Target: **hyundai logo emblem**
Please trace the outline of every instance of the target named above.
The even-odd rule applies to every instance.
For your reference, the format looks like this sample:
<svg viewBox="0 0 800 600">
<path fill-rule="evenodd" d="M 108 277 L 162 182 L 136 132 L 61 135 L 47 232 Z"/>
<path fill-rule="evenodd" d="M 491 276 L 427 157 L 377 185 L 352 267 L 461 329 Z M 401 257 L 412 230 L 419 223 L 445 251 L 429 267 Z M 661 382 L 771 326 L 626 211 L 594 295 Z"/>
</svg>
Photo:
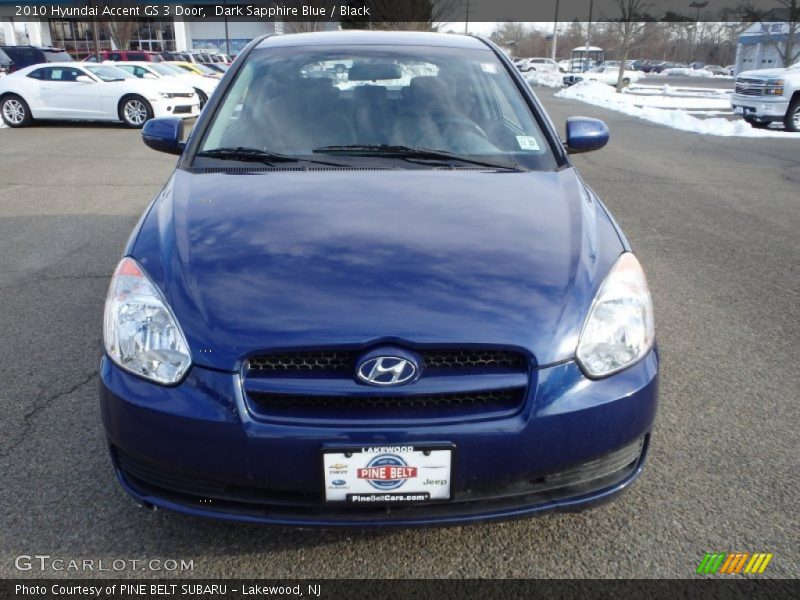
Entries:
<svg viewBox="0 0 800 600">
<path fill-rule="evenodd" d="M 379 386 L 390 386 L 401 385 L 410 381 L 416 376 L 418 369 L 415 363 L 408 359 L 397 356 L 378 356 L 367 359 L 359 364 L 356 372 L 358 379 L 367 384 Z"/>
</svg>

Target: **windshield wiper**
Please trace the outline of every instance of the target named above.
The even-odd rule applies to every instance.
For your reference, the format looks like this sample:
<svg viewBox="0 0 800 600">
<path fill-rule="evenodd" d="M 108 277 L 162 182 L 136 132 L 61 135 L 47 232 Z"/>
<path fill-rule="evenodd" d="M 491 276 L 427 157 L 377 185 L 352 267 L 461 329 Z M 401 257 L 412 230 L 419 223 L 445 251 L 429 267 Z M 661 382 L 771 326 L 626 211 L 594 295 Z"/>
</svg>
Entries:
<svg viewBox="0 0 800 600">
<path fill-rule="evenodd" d="M 354 144 L 352 145 L 339 145 L 325 146 L 314 149 L 313 153 L 366 156 L 393 157 L 408 160 L 418 159 L 425 160 L 458 161 L 471 164 L 493 168 L 514 170 L 518 171 L 522 170 L 518 164 L 470 158 L 448 151 L 423 148 L 416 148 L 407 146 L 379 144 L 374 145 L 364 144 Z"/>
<path fill-rule="evenodd" d="M 282 162 L 298 162 L 303 161 L 331 166 L 342 166 L 341 164 L 305 158 L 286 155 L 254 148 L 244 147 L 223 147 L 202 151 L 196 154 L 197 157 L 213 158 L 223 160 L 229 160 L 259 162 L 267 164 Z"/>
</svg>

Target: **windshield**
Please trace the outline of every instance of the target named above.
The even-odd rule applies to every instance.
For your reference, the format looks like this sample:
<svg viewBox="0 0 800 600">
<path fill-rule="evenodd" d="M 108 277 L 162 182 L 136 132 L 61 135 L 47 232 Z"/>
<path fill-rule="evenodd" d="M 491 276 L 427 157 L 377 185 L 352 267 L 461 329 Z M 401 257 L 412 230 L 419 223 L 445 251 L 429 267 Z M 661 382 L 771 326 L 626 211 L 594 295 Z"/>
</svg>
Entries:
<svg viewBox="0 0 800 600">
<path fill-rule="evenodd" d="M 179 66 L 172 64 L 168 62 L 163 62 L 158 64 L 158 66 L 165 70 L 171 75 L 184 75 L 188 72 Z"/>
<path fill-rule="evenodd" d="M 199 148 L 199 161 L 213 160 L 219 149 L 239 149 L 257 150 L 297 158 L 325 158 L 362 164 L 390 160 L 399 168 L 439 167 L 424 160 L 436 160 L 430 151 L 439 151 L 439 160 L 458 163 L 458 156 L 475 161 L 481 156 L 488 163 L 524 169 L 553 169 L 556 163 L 546 139 L 524 98 L 503 65 L 490 50 L 469 50 L 438 47 L 390 46 L 328 47 L 256 49 L 249 57 L 215 113 Z M 427 150 L 422 161 L 408 150 Z"/>
<path fill-rule="evenodd" d="M 164 76 L 172 76 L 176 75 L 179 71 L 174 70 L 164 65 L 164 63 L 152 63 L 148 65 L 149 69 L 158 74 Z"/>
<path fill-rule="evenodd" d="M 212 69 L 202 64 L 196 63 L 194 63 L 194 67 L 201 72 L 206 75 L 212 75 L 217 76 L 215 75 L 219 74 Z"/>
<path fill-rule="evenodd" d="M 135 76 L 120 68 L 108 65 L 86 65 L 85 68 L 91 73 L 103 81 L 109 82 L 110 81 L 135 78 Z"/>
</svg>

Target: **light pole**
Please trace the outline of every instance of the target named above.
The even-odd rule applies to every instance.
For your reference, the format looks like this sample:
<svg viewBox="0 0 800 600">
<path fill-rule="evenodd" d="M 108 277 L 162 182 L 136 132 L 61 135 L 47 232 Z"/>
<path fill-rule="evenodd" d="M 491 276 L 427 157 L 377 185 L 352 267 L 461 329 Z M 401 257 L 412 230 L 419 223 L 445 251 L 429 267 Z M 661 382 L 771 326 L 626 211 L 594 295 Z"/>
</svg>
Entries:
<svg viewBox="0 0 800 600">
<path fill-rule="evenodd" d="M 708 1 L 697 1 L 689 3 L 689 6 L 696 9 L 696 15 L 694 32 L 692 40 L 691 48 L 690 63 L 695 58 L 694 56 L 696 44 L 699 25 L 699 16 L 700 10 L 708 5 Z"/>
<path fill-rule="evenodd" d="M 551 50 L 551 58 L 554 62 L 556 60 L 557 52 L 558 21 L 559 5 L 559 0 L 556 0 L 555 9 L 555 17 Z"/>
</svg>

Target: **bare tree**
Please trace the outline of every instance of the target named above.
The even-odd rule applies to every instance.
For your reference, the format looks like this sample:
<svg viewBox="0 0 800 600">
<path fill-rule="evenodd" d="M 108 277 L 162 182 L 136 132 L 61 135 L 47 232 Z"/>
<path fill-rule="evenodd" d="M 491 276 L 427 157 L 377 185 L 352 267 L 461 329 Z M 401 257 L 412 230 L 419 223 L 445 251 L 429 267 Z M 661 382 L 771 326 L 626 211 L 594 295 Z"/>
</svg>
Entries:
<svg viewBox="0 0 800 600">
<path fill-rule="evenodd" d="M 109 21 L 105 23 L 98 23 L 98 25 L 105 25 L 108 29 L 110 35 L 118 49 L 123 50 L 127 50 L 131 41 L 135 38 L 139 27 L 139 23 L 135 21 Z"/>
<path fill-rule="evenodd" d="M 405 0 L 401 2 L 397 0 L 373 0 L 370 5 L 372 9 L 372 16 L 375 21 L 376 28 L 396 30 L 434 31 L 446 24 L 452 22 L 461 14 L 462 6 L 462 0 Z"/>
<path fill-rule="evenodd" d="M 620 64 L 616 88 L 618 94 L 626 87 L 625 80 L 625 68 L 629 52 L 637 46 L 644 38 L 648 23 L 643 21 L 647 6 L 644 0 L 615 0 L 616 5 L 620 12 L 620 17 L 616 22 L 620 30 L 621 40 Z"/>
</svg>

